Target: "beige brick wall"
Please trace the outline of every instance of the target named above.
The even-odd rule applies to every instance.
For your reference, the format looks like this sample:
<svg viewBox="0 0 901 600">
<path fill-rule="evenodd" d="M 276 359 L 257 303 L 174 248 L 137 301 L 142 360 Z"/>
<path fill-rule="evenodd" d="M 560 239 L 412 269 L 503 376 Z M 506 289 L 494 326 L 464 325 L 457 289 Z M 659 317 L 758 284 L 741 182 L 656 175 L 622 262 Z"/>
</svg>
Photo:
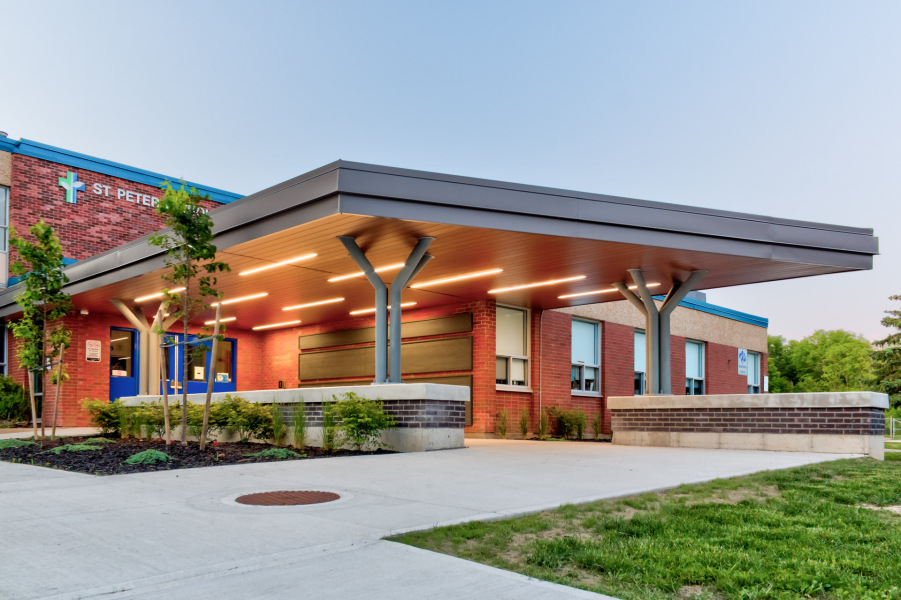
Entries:
<svg viewBox="0 0 901 600">
<path fill-rule="evenodd" d="M 7 187 L 11 186 L 11 159 L 12 155 L 9 153 L 0 151 L 0 185 L 7 186 Z"/>
<path fill-rule="evenodd" d="M 671 317 L 671 335 L 743 348 L 762 353 L 767 353 L 767 329 L 746 323 L 680 306 L 675 309 Z M 645 327 L 644 318 L 638 310 L 626 300 L 563 308 L 558 310 L 574 316 L 615 323 L 643 329 Z M 658 308 L 663 302 L 656 301 Z"/>
</svg>

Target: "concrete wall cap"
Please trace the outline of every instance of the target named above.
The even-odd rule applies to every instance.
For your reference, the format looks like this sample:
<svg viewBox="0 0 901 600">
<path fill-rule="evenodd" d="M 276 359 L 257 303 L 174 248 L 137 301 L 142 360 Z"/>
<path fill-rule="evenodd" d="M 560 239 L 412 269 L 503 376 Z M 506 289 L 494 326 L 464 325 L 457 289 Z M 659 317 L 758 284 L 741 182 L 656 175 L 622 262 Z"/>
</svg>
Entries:
<svg viewBox="0 0 901 600">
<path fill-rule="evenodd" d="M 635 409 L 712 408 L 836 408 L 855 407 L 889 409 L 888 395 L 874 392 L 824 392 L 820 393 L 702 395 L 694 396 L 646 396 L 612 397 L 608 398 L 608 408 L 612 410 Z"/>
<path fill-rule="evenodd" d="M 333 401 L 333 396 L 351 392 L 366 398 L 386 401 L 397 400 L 430 400 L 470 402 L 470 387 L 428 383 L 410 383 L 408 384 L 384 384 L 372 385 L 282 389 L 229 392 L 232 396 L 238 396 L 250 402 L 263 403 L 285 403 Z M 117 401 L 126 406 L 137 406 L 144 402 L 156 402 L 162 400 L 160 395 L 122 397 Z M 188 402 L 195 404 L 205 404 L 206 394 L 188 394 Z M 226 393 L 212 393 L 212 402 L 223 401 Z M 180 403 L 182 395 L 170 396 L 170 404 Z"/>
</svg>

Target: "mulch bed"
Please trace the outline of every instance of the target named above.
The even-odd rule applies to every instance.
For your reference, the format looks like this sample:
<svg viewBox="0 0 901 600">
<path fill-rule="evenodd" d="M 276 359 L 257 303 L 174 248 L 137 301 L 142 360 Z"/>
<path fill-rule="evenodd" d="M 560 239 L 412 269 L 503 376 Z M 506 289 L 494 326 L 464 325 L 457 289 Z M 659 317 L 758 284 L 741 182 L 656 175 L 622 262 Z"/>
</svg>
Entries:
<svg viewBox="0 0 901 600">
<path fill-rule="evenodd" d="M 53 441 L 45 440 L 41 445 L 16 448 L 0 449 L 0 460 L 96 475 L 111 475 L 237 464 L 268 462 L 279 460 L 265 457 L 249 457 L 244 455 L 282 447 L 263 443 L 210 443 L 205 450 L 201 451 L 197 442 L 189 442 L 186 447 L 174 440 L 168 451 L 163 440 L 114 439 L 115 444 L 97 444 L 102 449 L 79 452 L 64 452 L 58 455 L 46 451 L 52 448 L 66 444 L 82 444 L 88 437 L 67 437 Z M 307 448 L 302 451 L 288 448 L 304 456 L 300 458 L 290 458 L 281 460 L 299 460 L 334 457 L 394 453 L 387 450 L 360 452 L 349 450 L 339 450 L 331 453 L 325 452 L 318 448 Z M 174 459 L 164 463 L 130 465 L 124 462 L 129 457 L 148 448 L 168 453 Z"/>
</svg>

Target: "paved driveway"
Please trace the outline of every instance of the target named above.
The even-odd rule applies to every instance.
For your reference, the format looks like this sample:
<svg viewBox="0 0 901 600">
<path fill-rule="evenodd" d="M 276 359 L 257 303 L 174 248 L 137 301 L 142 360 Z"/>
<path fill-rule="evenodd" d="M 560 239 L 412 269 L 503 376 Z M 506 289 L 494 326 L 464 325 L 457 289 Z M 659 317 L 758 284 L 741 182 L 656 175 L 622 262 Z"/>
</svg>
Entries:
<svg viewBox="0 0 901 600">
<path fill-rule="evenodd" d="M 388 534 L 445 524 L 525 513 L 560 505 L 654 490 L 682 484 L 842 458 L 846 455 L 626 447 L 611 444 L 467 440 L 467 448 L 440 452 L 244 465 L 105 477 L 97 477 L 0 462 L 0 598 L 243 598 L 398 598 L 537 599 L 602 597 L 381 540 Z M 291 489 L 335 491 L 343 497 L 340 501 L 303 507 L 254 507 L 235 504 L 233 498 L 243 493 Z"/>
</svg>

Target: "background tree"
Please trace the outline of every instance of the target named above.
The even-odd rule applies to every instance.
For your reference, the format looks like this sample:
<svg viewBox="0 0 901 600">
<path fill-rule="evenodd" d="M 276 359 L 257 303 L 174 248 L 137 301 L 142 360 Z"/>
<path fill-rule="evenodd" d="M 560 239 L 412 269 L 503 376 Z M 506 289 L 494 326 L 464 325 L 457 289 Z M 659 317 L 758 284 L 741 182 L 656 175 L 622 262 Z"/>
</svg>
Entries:
<svg viewBox="0 0 901 600">
<path fill-rule="evenodd" d="M 768 341 L 770 389 L 774 393 L 797 392 L 855 391 L 871 389 L 873 384 L 872 367 L 872 349 L 869 342 L 862 336 L 841 330 L 818 330 L 813 334 L 798 341 L 785 342 L 780 336 L 770 336 Z"/>
<path fill-rule="evenodd" d="M 215 260 L 217 248 L 213 243 L 212 220 L 199 203 L 209 196 L 203 196 L 193 188 L 187 191 L 183 185 L 177 190 L 166 184 L 166 190 L 157 207 L 157 211 L 164 219 L 169 232 L 152 236 L 148 242 L 167 250 L 166 266 L 171 270 L 162 278 L 175 288 L 180 287 L 185 288 L 183 292 L 177 293 L 166 292 L 165 299 L 172 314 L 182 321 L 184 338 L 182 385 L 182 423 L 181 442 L 187 444 L 187 389 L 189 356 L 201 359 L 206 355 L 207 347 L 199 340 L 189 341 L 189 328 L 191 319 L 209 309 L 208 298 L 218 298 L 216 273 L 230 270 L 226 263 Z M 208 420 L 209 402 L 207 402 L 204 421 Z"/>
<path fill-rule="evenodd" d="M 71 297 L 62 290 L 68 279 L 62 271 L 64 266 L 62 247 L 51 226 L 39 221 L 29 229 L 36 242 L 17 236 L 14 229 L 10 227 L 10 244 L 17 250 L 19 257 L 9 269 L 13 274 L 22 278 L 25 290 L 16 297 L 16 301 L 22 308 L 22 317 L 10 325 L 14 336 L 18 340 L 17 355 L 21 365 L 29 371 L 28 381 L 34 434 L 37 438 L 37 415 L 33 373 L 40 373 L 42 391 L 46 400 L 46 373 L 56 357 L 57 372 L 54 378 L 57 384 L 57 392 L 54 404 L 51 439 L 55 438 L 56 424 L 60 389 L 65 378 L 62 359 L 64 349 L 70 346 L 71 333 L 60 320 L 72 310 Z M 44 438 L 45 427 L 42 419 L 41 438 Z"/>
<path fill-rule="evenodd" d="M 889 394 L 891 406 L 895 408 L 901 406 L 901 310 L 895 309 L 885 310 L 886 316 L 880 321 L 884 326 L 896 330 L 883 339 L 877 341 L 873 344 L 879 349 L 874 354 L 874 370 L 877 390 L 883 393 Z M 893 301 L 901 301 L 901 295 L 893 295 L 888 298 Z"/>
</svg>

